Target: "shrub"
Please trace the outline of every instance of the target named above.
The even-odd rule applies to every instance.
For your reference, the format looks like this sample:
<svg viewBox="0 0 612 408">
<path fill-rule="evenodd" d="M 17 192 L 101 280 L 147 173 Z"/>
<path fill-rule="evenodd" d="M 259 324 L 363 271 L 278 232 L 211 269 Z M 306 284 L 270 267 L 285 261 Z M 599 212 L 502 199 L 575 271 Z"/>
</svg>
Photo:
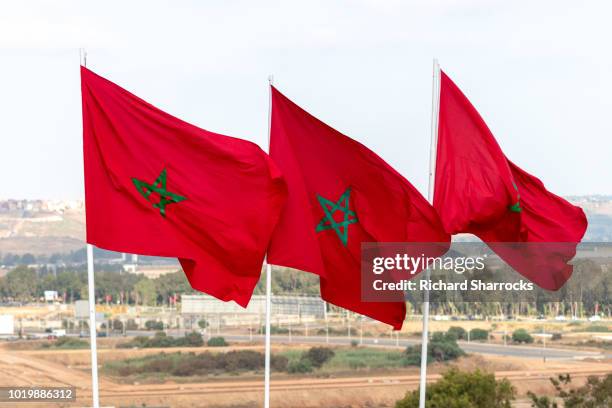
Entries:
<svg viewBox="0 0 612 408">
<path fill-rule="evenodd" d="M 431 342 L 431 347 L 428 347 L 428 360 L 430 358 L 437 362 L 441 362 L 445 361 L 454 360 L 465 354 L 462 349 L 458 346 L 456 342 L 447 341 L 437 342 Z"/>
<path fill-rule="evenodd" d="M 270 333 L 273 334 L 286 334 L 290 333 L 288 328 L 274 325 L 271 325 L 270 329 Z M 259 334 L 265 334 L 265 325 L 263 325 L 259 330 Z"/>
<path fill-rule="evenodd" d="M 225 347 L 229 345 L 226 341 L 224 337 L 211 337 L 207 342 L 207 346 L 212 347 Z"/>
<path fill-rule="evenodd" d="M 320 368 L 335 355 L 334 351 L 328 348 L 324 347 L 312 347 L 306 352 L 302 355 L 301 360 L 308 360 L 314 368 Z"/>
<path fill-rule="evenodd" d="M 412 346 L 408 346 L 406 350 L 402 359 L 402 364 L 405 366 L 419 366 L 421 362 L 421 345 L 414 345 Z M 428 363 L 431 361 L 428 357 Z"/>
<path fill-rule="evenodd" d="M 583 331 L 588 332 L 601 332 L 606 333 L 612 331 L 607 326 L 599 325 L 593 325 L 583 329 Z"/>
<path fill-rule="evenodd" d="M 287 371 L 292 374 L 307 373 L 314 371 L 312 365 L 310 361 L 306 359 L 299 359 L 301 360 L 294 361 L 288 364 L 288 366 Z"/>
<path fill-rule="evenodd" d="M 601 379 L 595 376 L 588 377 L 586 384 L 577 388 L 569 389 L 571 381 L 570 374 L 559 375 L 557 379 L 549 378 L 556 391 L 557 396 L 563 401 L 563 406 L 567 408 L 608 408 L 612 406 L 612 373 Z M 531 392 L 527 393 L 532 402 L 532 407 L 541 408 L 555 408 L 559 406 L 554 400 L 557 398 L 550 398 L 546 396 L 538 396 Z"/>
<path fill-rule="evenodd" d="M 89 342 L 82 340 L 70 337 L 62 336 L 57 339 L 52 345 L 53 348 L 68 349 L 82 349 L 89 348 Z"/>
<path fill-rule="evenodd" d="M 205 328 L 209 327 L 209 323 L 204 319 L 200 319 L 197 324 L 201 329 L 205 329 Z"/>
<path fill-rule="evenodd" d="M 496 381 L 493 374 L 484 373 L 478 370 L 470 373 L 466 373 L 452 369 L 443 374 L 443 378 L 431 385 L 427 385 L 426 406 L 432 408 L 452 407 L 457 408 L 511 408 L 511 403 L 515 398 L 515 390 L 507 379 Z M 408 392 L 403 399 L 396 402 L 395 408 L 419 408 L 419 390 Z"/>
<path fill-rule="evenodd" d="M 328 330 L 328 334 L 331 336 L 347 336 L 349 332 L 349 328 L 343 328 L 329 327 Z M 359 333 L 357 328 L 351 326 L 350 328 L 350 332 L 351 336 L 357 336 L 360 334 Z M 316 331 L 317 335 L 326 335 L 326 330 L 325 328 L 321 328 Z M 365 336 L 371 335 L 371 333 L 364 333 L 364 337 Z"/>
<path fill-rule="evenodd" d="M 534 340 L 532 336 L 524 329 L 516 329 L 512 334 L 512 341 L 519 344 L 523 343 L 527 344 L 528 343 L 533 343 Z"/>
<path fill-rule="evenodd" d="M 467 338 L 467 333 L 465 329 L 461 327 L 455 326 L 453 326 L 448 329 L 447 333 L 448 335 L 452 335 L 454 336 L 456 340 L 463 340 Z"/>
<path fill-rule="evenodd" d="M 554 341 L 563 339 L 562 338 L 562 334 L 560 333 L 553 333 L 551 339 Z"/>
<path fill-rule="evenodd" d="M 428 343 L 427 358 L 428 364 L 434 361 L 439 362 L 453 360 L 465 355 L 463 351 L 458 345 L 456 340 L 453 334 L 443 333 L 434 333 L 431 339 Z M 402 361 L 404 365 L 420 365 L 421 357 L 421 344 L 407 347 Z"/>
<path fill-rule="evenodd" d="M 231 372 L 236 372 L 240 370 L 247 370 L 249 371 L 256 370 L 264 365 L 264 354 L 251 350 L 241 350 L 239 351 L 232 351 L 219 355 L 223 357 L 220 362 L 219 367 Z"/>
<path fill-rule="evenodd" d="M 196 332 L 192 332 L 187 334 L 183 338 L 175 339 L 175 345 L 178 346 L 195 347 L 199 347 L 203 346 L 204 342 L 201 334 Z"/>
<path fill-rule="evenodd" d="M 180 347 L 200 347 L 204 344 L 202 337 L 199 333 L 195 332 L 190 333 L 181 338 L 168 337 L 164 332 L 156 332 L 154 336 L 151 338 L 143 336 L 138 336 L 127 342 L 118 344 L 116 348 L 157 348 Z"/>
<path fill-rule="evenodd" d="M 486 330 L 478 328 L 473 328 L 475 329 L 470 330 L 470 340 L 476 341 L 481 340 L 487 340 L 488 338 L 489 332 Z"/>
<path fill-rule="evenodd" d="M 146 343 L 145 347 L 156 348 L 162 348 L 175 346 L 174 339 L 167 336 L 165 332 L 158 331 L 152 338 L 148 339 L 147 343 Z"/>
<path fill-rule="evenodd" d="M 359 344 L 360 343 L 356 340 L 351 340 L 351 347 L 357 347 Z"/>
<path fill-rule="evenodd" d="M 147 330 L 151 330 L 160 331 L 164 329 L 163 322 L 154 320 L 149 320 L 145 322 L 145 327 Z"/>
<path fill-rule="evenodd" d="M 128 319 L 127 323 L 126 324 L 126 330 L 138 330 L 138 326 L 135 321 L 134 319 Z"/>
<path fill-rule="evenodd" d="M 278 356 L 272 355 L 271 358 L 271 362 L 270 360 L 271 367 L 274 371 L 283 372 L 287 371 L 288 369 L 288 358 L 284 356 Z"/>
</svg>

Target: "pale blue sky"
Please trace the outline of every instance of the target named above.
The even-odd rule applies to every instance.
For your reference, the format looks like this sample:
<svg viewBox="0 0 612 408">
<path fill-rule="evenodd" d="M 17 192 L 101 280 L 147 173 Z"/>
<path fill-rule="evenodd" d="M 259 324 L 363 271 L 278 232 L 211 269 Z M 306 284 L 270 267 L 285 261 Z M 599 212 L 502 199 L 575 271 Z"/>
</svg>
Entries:
<svg viewBox="0 0 612 408">
<path fill-rule="evenodd" d="M 75 1 L 4 1 L 0 7 L 0 198 L 82 198 L 81 130 L 78 46 L 88 48 L 88 67 L 174 115 L 206 129 L 252 140 L 267 148 L 268 75 L 273 73 L 277 87 L 294 101 L 339 130 L 371 147 L 426 194 L 430 128 L 432 57 L 437 56 L 443 69 L 454 79 L 480 111 L 510 159 L 544 181 L 548 188 L 560 194 L 612 193 L 612 122 L 608 119 L 612 110 L 612 57 L 610 50 L 612 4 L 608 2 L 544 1 L 316 1 L 108 1 L 96 3 Z"/>
</svg>

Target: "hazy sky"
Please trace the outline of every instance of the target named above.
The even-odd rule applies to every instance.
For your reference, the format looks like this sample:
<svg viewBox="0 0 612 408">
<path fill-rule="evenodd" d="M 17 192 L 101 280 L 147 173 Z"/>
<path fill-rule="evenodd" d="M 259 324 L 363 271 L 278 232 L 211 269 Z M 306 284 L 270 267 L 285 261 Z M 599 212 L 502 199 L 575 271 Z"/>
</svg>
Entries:
<svg viewBox="0 0 612 408">
<path fill-rule="evenodd" d="M 83 194 L 78 46 L 87 47 L 89 68 L 172 114 L 208 130 L 253 140 L 267 149 L 268 74 L 274 74 L 276 86 L 297 103 L 332 126 L 372 148 L 426 194 L 430 134 L 432 57 L 439 58 L 442 68 L 454 79 L 483 115 L 509 159 L 543 180 L 549 189 L 560 194 L 612 193 L 612 102 L 611 3 L 606 1 L 381 1 L 148 1 L 75 1 L 5 1 L 0 6 L 0 198 L 81 198 Z"/>
</svg>

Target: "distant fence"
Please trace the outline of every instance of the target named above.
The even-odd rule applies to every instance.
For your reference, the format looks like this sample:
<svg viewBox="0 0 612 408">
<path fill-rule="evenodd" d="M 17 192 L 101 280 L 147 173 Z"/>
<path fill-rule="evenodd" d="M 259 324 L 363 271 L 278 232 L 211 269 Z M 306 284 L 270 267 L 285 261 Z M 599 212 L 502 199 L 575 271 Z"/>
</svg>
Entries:
<svg viewBox="0 0 612 408">
<path fill-rule="evenodd" d="M 265 296 L 261 295 L 254 295 L 246 309 L 232 302 L 222 302 L 212 296 L 204 295 L 181 295 L 181 314 L 186 315 L 226 314 L 245 315 L 261 315 L 265 314 Z M 320 319 L 324 318 L 326 313 L 324 301 L 318 297 L 290 296 L 273 296 L 271 300 L 271 309 L 272 315 L 283 315 L 309 317 Z"/>
</svg>

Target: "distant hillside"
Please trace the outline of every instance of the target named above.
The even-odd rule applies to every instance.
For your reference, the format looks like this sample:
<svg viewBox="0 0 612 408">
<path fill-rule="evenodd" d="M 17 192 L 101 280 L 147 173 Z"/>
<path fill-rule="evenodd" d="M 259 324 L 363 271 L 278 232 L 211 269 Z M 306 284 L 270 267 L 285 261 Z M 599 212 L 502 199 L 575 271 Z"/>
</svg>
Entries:
<svg viewBox="0 0 612 408">
<path fill-rule="evenodd" d="M 85 236 L 85 222 L 84 207 L 82 201 L 55 201 L 33 200 L 6 200 L 0 202 L 0 253 L 10 253 L 17 254 L 30 253 L 38 255 L 69 252 L 83 247 Z"/>
<path fill-rule="evenodd" d="M 0 201 L 0 254 L 21 254 L 30 253 L 36 255 L 50 255 L 56 253 L 67 253 L 84 247 L 85 231 L 85 221 L 84 206 L 82 201 L 10 200 Z M 566 198 L 571 202 L 582 207 L 585 211 L 589 220 L 589 227 L 584 241 L 599 242 L 612 242 L 612 196 L 591 195 L 589 196 L 571 196 Z"/>
</svg>

